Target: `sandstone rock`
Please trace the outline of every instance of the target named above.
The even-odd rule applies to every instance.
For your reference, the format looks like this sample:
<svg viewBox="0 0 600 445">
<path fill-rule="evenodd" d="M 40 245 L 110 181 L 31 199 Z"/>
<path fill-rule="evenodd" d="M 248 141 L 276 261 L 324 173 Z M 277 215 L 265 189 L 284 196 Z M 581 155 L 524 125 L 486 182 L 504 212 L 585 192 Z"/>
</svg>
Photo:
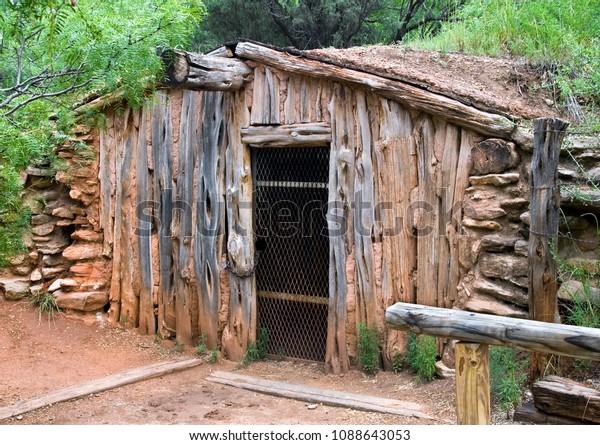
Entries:
<svg viewBox="0 0 600 445">
<path fill-rule="evenodd" d="M 37 262 L 39 258 L 39 256 L 38 252 L 33 251 L 33 252 L 28 253 L 28 255 L 27 255 L 30 260 L 34 262 Z"/>
<path fill-rule="evenodd" d="M 73 274 L 77 276 L 81 276 L 83 277 L 90 276 L 96 272 L 96 268 L 95 268 L 93 263 L 79 263 L 72 266 L 71 265 L 70 272 Z"/>
<path fill-rule="evenodd" d="M 60 279 L 57 279 L 53 282 L 51 284 L 48 288 L 49 293 L 50 292 L 54 292 L 60 289 L 61 289 L 61 284 L 63 280 L 59 278 Z"/>
<path fill-rule="evenodd" d="M 520 216 L 520 220 L 529 227 L 531 224 L 531 213 L 529 211 L 522 213 Z"/>
<path fill-rule="evenodd" d="M 600 139 L 594 136 L 574 135 L 568 135 L 565 142 L 563 146 L 563 150 L 570 149 L 580 150 L 595 149 L 600 148 Z"/>
<path fill-rule="evenodd" d="M 587 207 L 589 206 L 600 207 L 600 190 L 591 189 L 591 188 L 583 186 L 564 186 L 560 188 L 561 206 L 567 207 L 571 204 L 577 204 L 578 206 Z"/>
<path fill-rule="evenodd" d="M 41 281 L 43 277 L 41 272 L 39 269 L 35 269 L 32 273 L 30 277 L 30 281 L 35 282 Z"/>
<path fill-rule="evenodd" d="M 72 219 L 76 218 L 72 211 L 64 207 L 57 207 L 59 208 L 55 208 L 52 212 L 52 215 L 61 218 Z"/>
<path fill-rule="evenodd" d="M 500 302 L 494 298 L 481 295 L 473 296 L 467 300 L 467 301 L 464 305 L 463 309 L 474 312 L 491 314 L 495 315 L 519 318 L 528 318 L 528 311 L 510 304 Z"/>
<path fill-rule="evenodd" d="M 80 288 L 83 292 L 83 290 L 89 291 L 96 290 L 100 290 L 106 288 L 107 284 L 108 283 L 104 280 L 98 279 L 100 280 L 90 281 L 84 281 L 84 282 L 80 284 Z"/>
<path fill-rule="evenodd" d="M 564 168 L 560 168 L 559 166 L 558 170 L 559 178 L 562 179 L 573 180 L 577 180 L 581 177 L 580 176 L 579 172 L 575 170 Z"/>
<path fill-rule="evenodd" d="M 513 198 L 511 199 L 505 199 L 500 202 L 500 206 L 506 213 L 508 218 L 512 221 L 520 221 L 520 216 L 523 211 L 528 208 L 529 201 L 523 198 Z"/>
<path fill-rule="evenodd" d="M 69 268 L 65 265 L 61 266 L 51 267 L 44 267 L 40 270 L 45 280 L 47 280 L 55 277 L 65 272 Z"/>
<path fill-rule="evenodd" d="M 472 161 L 471 174 L 482 175 L 492 173 L 501 173 L 516 166 L 519 162 L 519 156 L 514 143 L 499 139 L 487 139 L 475 145 L 471 152 Z"/>
<path fill-rule="evenodd" d="M 24 263 L 24 264 L 17 266 L 12 266 L 10 269 L 15 275 L 20 276 L 29 276 L 33 268 L 34 267 L 30 264 Z"/>
<path fill-rule="evenodd" d="M 65 261 L 64 257 L 60 254 L 55 254 L 53 255 L 44 255 L 42 258 L 42 263 L 46 266 L 55 266 L 60 265 L 65 263 Z"/>
<path fill-rule="evenodd" d="M 94 242 L 102 242 L 103 238 L 102 234 L 91 230 L 77 230 L 70 236 L 74 239 L 85 241 Z"/>
<path fill-rule="evenodd" d="M 529 287 L 529 281 L 528 277 L 522 276 L 518 277 L 511 277 L 508 281 L 511 283 L 524 289 L 528 289 Z"/>
<path fill-rule="evenodd" d="M 70 244 L 70 240 L 65 236 L 56 237 L 56 236 L 44 242 L 37 245 L 37 250 L 45 255 L 53 255 L 57 254 L 61 252 Z"/>
<path fill-rule="evenodd" d="M 82 196 L 82 192 L 78 190 L 74 189 L 72 189 L 71 191 L 70 189 L 69 196 L 72 198 L 76 200 L 80 200 Z"/>
<path fill-rule="evenodd" d="M 499 218 L 506 215 L 506 212 L 502 209 L 496 206 L 496 202 L 478 201 L 472 201 L 466 203 L 463 209 L 465 214 L 472 219 L 481 221 L 486 220 L 491 220 Z"/>
<path fill-rule="evenodd" d="M 512 250 L 514 247 L 516 242 L 521 239 L 517 237 L 505 237 L 497 235 L 485 235 L 481 240 L 481 249 L 488 252 L 503 252 Z"/>
<path fill-rule="evenodd" d="M 71 172 L 72 176 L 79 178 L 92 178 L 96 176 L 97 176 L 97 172 L 94 172 L 91 168 L 87 167 L 82 167 L 84 168 L 74 169 Z"/>
<path fill-rule="evenodd" d="M 32 216 L 31 221 L 32 225 L 40 225 L 48 223 L 54 220 L 52 216 L 44 214 L 39 214 L 41 215 L 36 215 Z"/>
<path fill-rule="evenodd" d="M 479 185 L 489 185 L 499 187 L 501 187 L 518 182 L 521 176 L 517 173 L 506 173 L 504 174 L 491 174 L 483 176 L 471 176 L 469 179 L 470 184 L 474 186 Z"/>
<path fill-rule="evenodd" d="M 31 286 L 30 289 L 30 293 L 33 294 L 40 292 L 43 290 L 44 286 L 41 282 L 40 284 L 36 284 Z"/>
<path fill-rule="evenodd" d="M 87 210 L 81 207 L 76 206 L 72 206 L 70 209 L 75 215 L 82 216 L 86 216 L 87 212 Z"/>
<path fill-rule="evenodd" d="M 57 220 L 56 225 L 58 227 L 67 227 L 75 224 L 75 221 L 70 219 L 62 219 L 58 221 Z"/>
<path fill-rule="evenodd" d="M 53 237 L 48 235 L 46 236 L 32 236 L 32 241 L 37 245 L 44 245 L 49 242 L 53 240 Z"/>
<path fill-rule="evenodd" d="M 66 278 L 61 280 L 60 281 L 60 287 L 64 289 L 68 289 L 79 288 L 79 283 L 77 280 L 70 278 Z M 89 288 L 91 289 L 84 289 L 87 290 L 96 290 L 98 289 L 93 289 Z"/>
<path fill-rule="evenodd" d="M 523 257 L 504 254 L 491 254 L 487 253 L 481 255 L 479 261 L 479 269 L 482 274 L 487 277 L 508 280 L 514 277 L 528 277 L 528 260 Z"/>
<path fill-rule="evenodd" d="M 48 223 L 32 227 L 32 229 L 31 230 L 33 234 L 40 236 L 45 236 L 51 234 L 55 227 L 55 224 L 51 222 Z"/>
<path fill-rule="evenodd" d="M 68 247 L 63 251 L 63 256 L 67 259 L 72 261 L 90 259 L 101 257 L 102 253 L 102 245 L 93 243 L 82 243 L 78 244 L 75 244 Z"/>
<path fill-rule="evenodd" d="M 474 229 L 478 229 L 492 231 L 496 231 L 501 230 L 502 226 L 498 222 L 492 221 L 480 221 L 469 218 L 463 218 L 462 223 L 465 227 L 468 227 Z"/>
<path fill-rule="evenodd" d="M 31 166 L 26 168 L 26 172 L 29 176 L 40 177 L 50 177 L 54 176 L 54 171 L 53 173 L 52 169 L 46 168 L 38 168 Z"/>
<path fill-rule="evenodd" d="M 46 204 L 43 210 L 43 214 L 49 215 L 51 216 L 53 211 L 58 207 L 58 203 L 46 203 Z"/>
<path fill-rule="evenodd" d="M 522 256 L 527 257 L 528 255 L 529 242 L 525 240 L 521 240 L 516 242 L 514 247 L 515 249 L 515 254 Z"/>
<path fill-rule="evenodd" d="M 30 291 L 31 281 L 27 278 L 20 278 L 9 277 L 5 278 L 0 278 L 0 298 L 7 300 L 18 300 L 26 296 Z"/>
<path fill-rule="evenodd" d="M 571 280 L 564 282 L 560 285 L 557 295 L 558 299 L 564 301 L 572 301 L 576 299 L 581 299 L 600 300 L 600 289 L 590 286 L 586 287 L 582 282 L 574 280 Z"/>
<path fill-rule="evenodd" d="M 58 290 L 53 294 L 56 298 L 56 303 L 60 309 L 70 309 L 87 312 L 92 312 L 103 308 L 110 301 L 106 292 L 71 292 L 69 293 Z"/>
<path fill-rule="evenodd" d="M 528 293 L 524 289 L 504 282 L 493 282 L 479 278 L 474 283 L 474 288 L 478 291 L 494 297 L 517 305 L 523 307 L 528 307 L 529 303 Z"/>
</svg>

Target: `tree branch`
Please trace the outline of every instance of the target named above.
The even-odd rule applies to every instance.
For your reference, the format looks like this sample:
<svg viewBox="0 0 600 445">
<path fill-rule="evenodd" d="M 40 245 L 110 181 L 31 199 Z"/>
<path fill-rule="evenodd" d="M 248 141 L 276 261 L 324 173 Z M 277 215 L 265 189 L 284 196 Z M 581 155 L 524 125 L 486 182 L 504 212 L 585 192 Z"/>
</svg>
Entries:
<svg viewBox="0 0 600 445">
<path fill-rule="evenodd" d="M 54 97 L 62 95 L 76 90 L 85 86 L 89 84 L 93 81 L 97 79 L 97 77 L 92 77 L 81 83 L 80 84 L 72 85 L 62 90 L 49 93 L 45 93 L 37 94 L 31 96 L 24 101 L 19 103 L 14 106 L 7 112 L 3 115 L 6 117 L 11 115 L 19 109 L 36 100 Z"/>
</svg>

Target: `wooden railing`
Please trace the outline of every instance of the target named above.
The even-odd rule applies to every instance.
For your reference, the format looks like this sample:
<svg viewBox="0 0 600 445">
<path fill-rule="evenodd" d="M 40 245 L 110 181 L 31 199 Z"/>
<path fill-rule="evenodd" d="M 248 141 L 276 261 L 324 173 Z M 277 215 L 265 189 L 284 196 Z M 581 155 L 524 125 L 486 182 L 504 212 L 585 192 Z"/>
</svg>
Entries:
<svg viewBox="0 0 600 445">
<path fill-rule="evenodd" d="M 511 346 L 535 352 L 563 355 L 583 359 L 600 360 L 600 329 L 596 329 L 483 314 L 404 303 L 397 303 L 386 310 L 386 323 L 388 328 L 460 340 L 455 349 L 457 408 L 457 423 L 462 425 L 489 424 L 491 415 L 489 365 L 489 345 Z"/>
</svg>

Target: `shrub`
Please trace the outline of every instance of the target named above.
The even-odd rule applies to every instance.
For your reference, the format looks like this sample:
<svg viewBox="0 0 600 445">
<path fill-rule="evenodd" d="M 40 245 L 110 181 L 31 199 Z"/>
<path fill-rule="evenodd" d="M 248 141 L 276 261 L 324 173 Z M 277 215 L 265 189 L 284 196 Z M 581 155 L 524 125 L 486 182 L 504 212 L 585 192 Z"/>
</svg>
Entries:
<svg viewBox="0 0 600 445">
<path fill-rule="evenodd" d="M 376 326 L 368 327 L 363 323 L 359 323 L 358 328 L 358 340 L 357 344 L 358 356 L 358 361 L 365 373 L 373 375 L 377 373 L 379 369 L 379 353 L 380 339 L 377 327 Z"/>
<path fill-rule="evenodd" d="M 514 349 L 505 347 L 493 346 L 490 349 L 490 367 L 491 395 L 494 401 L 499 404 L 502 409 L 508 413 L 519 404 L 523 396 L 523 391 L 527 378 L 527 372 L 529 359 L 525 355 L 523 359 L 519 359 L 518 352 Z"/>
<path fill-rule="evenodd" d="M 437 350 L 435 338 L 430 336 L 420 335 L 410 332 L 408 336 L 408 344 L 406 357 L 406 361 L 408 365 L 417 375 L 418 380 L 427 382 L 433 380 L 436 374 L 436 369 L 435 364 L 437 360 Z"/>
<path fill-rule="evenodd" d="M 31 294 L 29 299 L 30 303 L 38 307 L 40 322 L 43 315 L 46 315 L 48 320 L 49 321 L 55 317 L 60 311 L 56 302 L 56 298 L 50 293 L 45 291 L 39 291 Z"/>
</svg>

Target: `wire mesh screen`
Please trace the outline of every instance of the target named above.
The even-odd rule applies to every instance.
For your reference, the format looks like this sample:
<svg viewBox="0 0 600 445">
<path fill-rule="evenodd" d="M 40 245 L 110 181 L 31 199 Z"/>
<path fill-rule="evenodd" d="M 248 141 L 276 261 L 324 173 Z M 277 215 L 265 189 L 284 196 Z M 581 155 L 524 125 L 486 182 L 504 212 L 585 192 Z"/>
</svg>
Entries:
<svg viewBox="0 0 600 445">
<path fill-rule="evenodd" d="M 326 220 L 328 188 L 329 149 L 325 147 L 313 148 L 253 148 L 252 153 L 253 157 L 255 225 L 257 240 L 257 249 L 262 248 L 256 274 L 259 328 L 266 328 L 269 334 L 269 354 L 324 362 L 326 341 L 329 286 L 329 245 Z"/>
</svg>

